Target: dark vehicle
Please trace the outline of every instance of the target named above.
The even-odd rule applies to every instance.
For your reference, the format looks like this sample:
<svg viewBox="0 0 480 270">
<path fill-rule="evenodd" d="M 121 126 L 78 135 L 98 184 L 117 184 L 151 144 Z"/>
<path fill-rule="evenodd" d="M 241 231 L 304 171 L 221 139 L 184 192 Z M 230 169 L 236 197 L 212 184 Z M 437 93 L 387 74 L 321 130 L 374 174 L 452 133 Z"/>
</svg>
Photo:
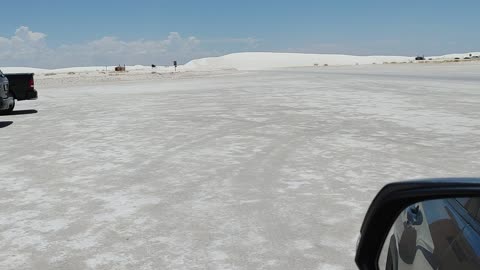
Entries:
<svg viewBox="0 0 480 270">
<path fill-rule="evenodd" d="M 363 222 L 355 260 L 360 270 L 375 269 L 397 270 L 438 269 L 471 270 L 480 268 L 480 178 L 453 178 L 451 179 L 433 179 L 394 183 L 387 185 L 379 192 L 370 206 Z"/>
<path fill-rule="evenodd" d="M 423 56 L 417 56 L 415 59 L 415 60 L 420 61 L 426 60 L 425 59 L 425 57 Z"/>
<path fill-rule="evenodd" d="M 21 101 L 22 100 L 34 100 L 38 98 L 38 93 L 34 87 L 34 73 L 26 73 L 4 74 L 0 71 L 0 113 L 4 114 L 7 113 L 7 114 L 12 112 L 15 106 L 15 100 Z"/>
</svg>

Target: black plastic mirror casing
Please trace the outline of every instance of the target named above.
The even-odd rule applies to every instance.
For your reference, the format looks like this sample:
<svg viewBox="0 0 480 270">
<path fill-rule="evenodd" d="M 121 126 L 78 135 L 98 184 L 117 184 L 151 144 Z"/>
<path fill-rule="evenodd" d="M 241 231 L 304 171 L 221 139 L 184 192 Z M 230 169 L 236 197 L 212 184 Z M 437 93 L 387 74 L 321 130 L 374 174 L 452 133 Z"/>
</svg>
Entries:
<svg viewBox="0 0 480 270">
<path fill-rule="evenodd" d="M 446 198 L 469 197 L 480 197 L 480 178 L 446 178 L 442 179 L 429 179 L 392 183 L 382 188 L 372 202 L 366 214 L 360 231 L 360 235 L 355 258 L 355 262 L 360 270 L 378 270 L 378 261 L 383 245 L 392 225 L 403 210 L 412 204 L 423 201 Z"/>
</svg>

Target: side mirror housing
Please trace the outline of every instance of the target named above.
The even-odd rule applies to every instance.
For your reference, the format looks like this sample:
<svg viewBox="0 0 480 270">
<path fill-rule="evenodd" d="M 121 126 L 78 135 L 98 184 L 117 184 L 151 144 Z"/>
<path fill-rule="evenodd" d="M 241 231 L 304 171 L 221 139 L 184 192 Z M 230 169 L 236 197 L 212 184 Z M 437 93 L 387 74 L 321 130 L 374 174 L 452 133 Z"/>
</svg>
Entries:
<svg viewBox="0 0 480 270">
<path fill-rule="evenodd" d="M 400 213 L 408 207 L 418 202 L 430 200 L 463 197 L 480 197 L 480 178 L 447 178 L 443 179 L 430 179 L 393 183 L 389 184 L 382 188 L 372 202 L 367 212 L 362 225 L 355 258 L 355 262 L 360 270 L 369 270 L 378 269 L 378 263 L 381 251 L 387 236 L 392 226 Z"/>
</svg>

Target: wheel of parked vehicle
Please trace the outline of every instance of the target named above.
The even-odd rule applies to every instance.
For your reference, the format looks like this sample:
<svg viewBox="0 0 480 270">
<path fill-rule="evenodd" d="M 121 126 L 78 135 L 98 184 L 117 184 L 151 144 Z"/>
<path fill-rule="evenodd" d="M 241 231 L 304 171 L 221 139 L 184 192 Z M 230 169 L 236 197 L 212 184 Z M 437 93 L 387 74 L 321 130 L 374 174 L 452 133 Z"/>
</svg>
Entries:
<svg viewBox="0 0 480 270">
<path fill-rule="evenodd" d="M 8 109 L 1 111 L 0 112 L 1 115 L 7 115 L 13 112 L 15 105 L 15 100 L 13 100 Z"/>
<path fill-rule="evenodd" d="M 8 109 L 6 110 L 8 114 L 12 113 L 15 107 L 15 100 L 13 100 L 12 103 Z"/>
</svg>

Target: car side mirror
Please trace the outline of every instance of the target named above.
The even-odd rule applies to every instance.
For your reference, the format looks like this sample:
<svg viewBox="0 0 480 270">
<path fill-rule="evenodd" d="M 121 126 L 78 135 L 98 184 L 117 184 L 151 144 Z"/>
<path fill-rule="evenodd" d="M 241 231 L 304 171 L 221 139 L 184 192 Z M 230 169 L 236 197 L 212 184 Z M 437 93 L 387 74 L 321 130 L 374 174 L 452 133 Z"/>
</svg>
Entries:
<svg viewBox="0 0 480 270">
<path fill-rule="evenodd" d="M 433 228 L 426 219 L 429 214 L 438 216 L 438 213 L 428 213 L 438 211 L 428 209 L 444 209 L 440 207 L 431 207 L 432 203 L 436 205 L 457 198 L 462 198 L 468 200 L 468 198 L 480 197 L 480 178 L 449 178 L 447 179 L 431 179 L 393 183 L 389 184 L 382 188 L 372 202 L 365 216 L 360 232 L 355 261 L 360 270 L 375 270 L 382 269 L 387 259 L 384 255 L 392 242 L 393 232 L 396 228 L 402 232 L 396 236 L 394 244 L 396 251 L 400 256 L 402 263 L 410 263 L 415 257 L 417 247 L 416 240 L 420 226 L 427 226 L 427 230 Z M 446 233 L 441 230 L 436 230 L 435 233 Z M 438 223 L 445 227 L 449 224 Z"/>
</svg>

